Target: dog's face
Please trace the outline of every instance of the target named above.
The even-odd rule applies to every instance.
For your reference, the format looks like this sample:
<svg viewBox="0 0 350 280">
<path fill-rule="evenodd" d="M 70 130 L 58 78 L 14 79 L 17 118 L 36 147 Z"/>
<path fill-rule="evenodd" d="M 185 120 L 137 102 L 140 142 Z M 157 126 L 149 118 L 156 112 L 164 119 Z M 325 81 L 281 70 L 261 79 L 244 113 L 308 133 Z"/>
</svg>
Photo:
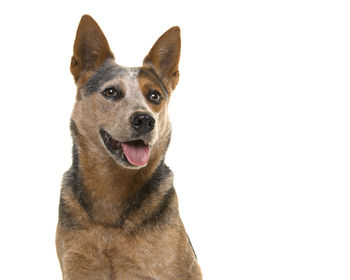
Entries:
<svg viewBox="0 0 350 280">
<path fill-rule="evenodd" d="M 160 37 L 144 60 L 143 67 L 129 68 L 117 65 L 101 30 L 93 19 L 89 16 L 83 16 L 79 25 L 74 46 L 74 54 L 72 58 L 71 71 L 75 79 L 78 88 L 77 99 L 72 116 L 79 137 L 80 145 L 84 145 L 94 152 L 101 153 L 113 158 L 118 165 L 127 168 L 136 169 L 146 166 L 150 159 L 164 155 L 170 139 L 171 128 L 167 113 L 167 108 L 170 96 L 178 81 L 178 67 L 180 52 L 180 34 L 178 26 L 170 29 Z"/>
</svg>

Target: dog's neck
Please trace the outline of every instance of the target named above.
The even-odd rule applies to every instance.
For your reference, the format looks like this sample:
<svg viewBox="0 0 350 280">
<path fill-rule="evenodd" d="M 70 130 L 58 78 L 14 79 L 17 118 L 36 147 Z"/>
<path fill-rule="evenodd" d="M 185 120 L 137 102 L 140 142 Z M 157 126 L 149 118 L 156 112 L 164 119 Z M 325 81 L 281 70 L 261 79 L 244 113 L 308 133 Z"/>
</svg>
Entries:
<svg viewBox="0 0 350 280">
<path fill-rule="evenodd" d="M 106 153 L 100 153 L 84 147 L 84 144 L 75 148 L 76 166 L 81 182 L 80 186 L 84 201 L 81 201 L 82 206 L 84 207 L 93 222 L 108 225 L 114 225 L 119 223 L 126 206 L 126 202 L 136 196 L 152 177 L 152 176 L 162 162 L 162 158 L 150 158 L 147 166 L 140 169 L 127 169 L 120 166 Z"/>
</svg>

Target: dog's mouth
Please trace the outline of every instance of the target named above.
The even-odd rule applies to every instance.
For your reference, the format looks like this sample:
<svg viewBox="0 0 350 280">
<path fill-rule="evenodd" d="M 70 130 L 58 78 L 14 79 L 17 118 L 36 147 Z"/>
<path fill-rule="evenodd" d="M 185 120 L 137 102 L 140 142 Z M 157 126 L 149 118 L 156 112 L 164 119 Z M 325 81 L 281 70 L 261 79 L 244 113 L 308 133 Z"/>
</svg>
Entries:
<svg viewBox="0 0 350 280">
<path fill-rule="evenodd" d="M 99 131 L 102 139 L 108 151 L 118 158 L 134 166 L 142 167 L 146 165 L 149 159 L 150 151 L 150 147 L 145 141 L 140 139 L 131 141 L 123 142 L 118 141 L 111 136 L 107 131 L 102 128 Z"/>
</svg>

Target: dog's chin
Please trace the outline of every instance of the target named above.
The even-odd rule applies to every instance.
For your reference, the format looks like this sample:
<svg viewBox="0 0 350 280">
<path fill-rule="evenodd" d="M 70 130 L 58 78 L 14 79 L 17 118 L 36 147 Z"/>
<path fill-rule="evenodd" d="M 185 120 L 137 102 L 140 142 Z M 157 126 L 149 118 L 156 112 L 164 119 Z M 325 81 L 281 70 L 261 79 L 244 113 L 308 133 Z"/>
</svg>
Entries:
<svg viewBox="0 0 350 280">
<path fill-rule="evenodd" d="M 138 169 L 142 168 L 146 166 L 148 162 L 151 148 L 149 144 L 142 139 L 137 139 L 129 141 L 122 142 L 115 139 L 104 129 L 100 127 L 99 131 L 102 141 L 107 152 L 116 162 L 116 163 L 125 168 L 130 169 Z"/>
</svg>

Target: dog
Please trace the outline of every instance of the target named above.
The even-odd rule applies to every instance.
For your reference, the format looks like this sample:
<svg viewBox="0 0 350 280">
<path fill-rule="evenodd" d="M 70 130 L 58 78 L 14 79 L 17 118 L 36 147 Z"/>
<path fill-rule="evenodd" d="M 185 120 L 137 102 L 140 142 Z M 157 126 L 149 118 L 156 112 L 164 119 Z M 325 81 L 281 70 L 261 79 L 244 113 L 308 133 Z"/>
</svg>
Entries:
<svg viewBox="0 0 350 280">
<path fill-rule="evenodd" d="M 84 15 L 79 24 L 76 35 L 70 69 L 77 86 L 76 102 L 72 113 L 70 127 L 73 140 L 72 165 L 63 177 L 59 207 L 59 216 L 56 234 L 56 248 L 64 280 L 89 280 L 126 279 L 131 280 L 202 279 L 202 274 L 194 251 L 179 215 L 177 197 L 173 185 L 173 173 L 163 161 L 171 138 L 171 126 L 167 111 L 169 100 L 179 80 L 178 68 L 181 48 L 180 29 L 176 26 L 169 29 L 158 39 L 144 60 L 142 67 L 123 67 L 116 63 L 105 36 L 98 25 L 90 15 Z"/>
</svg>

